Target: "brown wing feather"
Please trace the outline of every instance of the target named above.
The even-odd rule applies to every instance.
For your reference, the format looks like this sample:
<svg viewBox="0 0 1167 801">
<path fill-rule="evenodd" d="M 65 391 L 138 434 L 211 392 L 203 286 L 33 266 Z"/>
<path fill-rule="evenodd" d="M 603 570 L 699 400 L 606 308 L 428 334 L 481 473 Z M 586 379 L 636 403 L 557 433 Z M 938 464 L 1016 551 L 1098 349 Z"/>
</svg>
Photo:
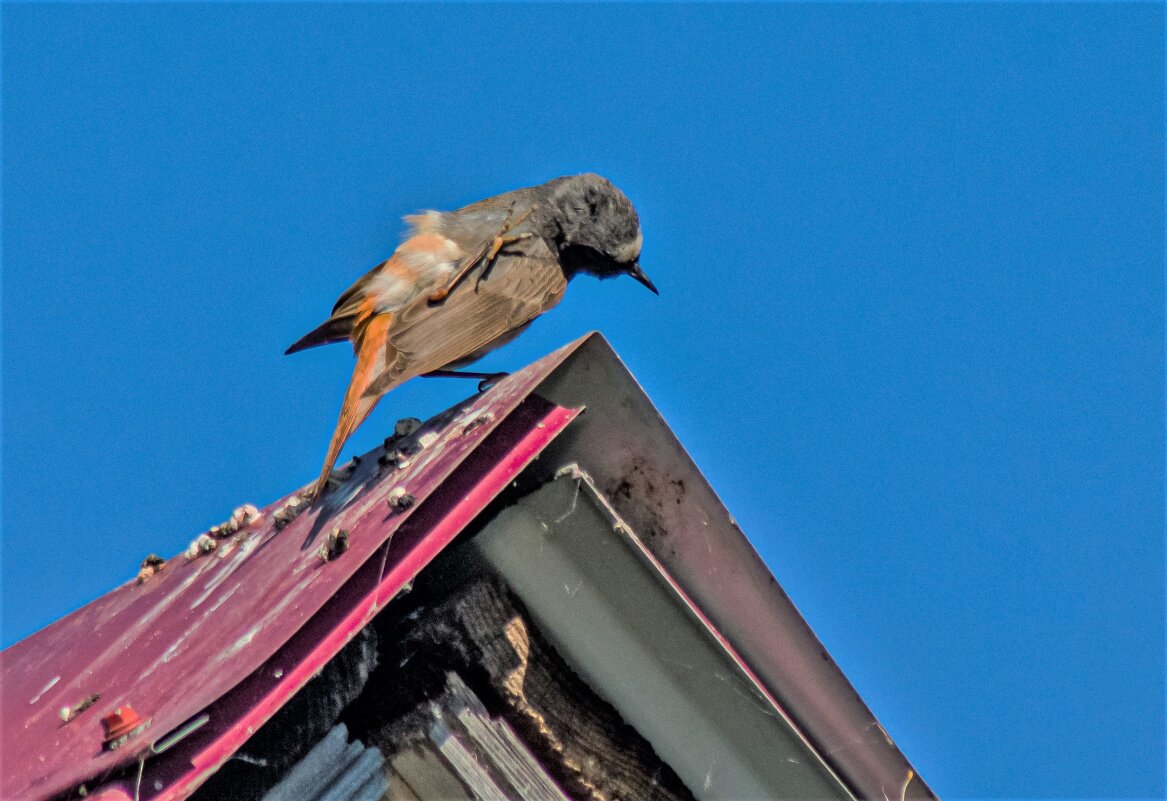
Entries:
<svg viewBox="0 0 1167 801">
<path fill-rule="evenodd" d="M 414 226 L 427 226 L 427 230 L 436 231 L 458 243 L 468 253 L 484 253 L 509 220 L 527 219 L 526 223 L 514 227 L 513 232 L 532 230 L 529 220 L 532 206 L 538 198 L 534 188 L 524 188 L 481 200 L 452 212 L 407 218 Z"/>
<path fill-rule="evenodd" d="M 488 279 L 476 287 L 472 280 L 461 283 L 442 304 L 433 306 L 421 301 L 403 309 L 395 316 L 387 340 L 398 356 L 369 386 L 368 395 L 381 395 L 408 379 L 484 353 L 491 345 L 504 341 L 561 300 L 568 283 L 558 262 L 540 242 L 530 255 L 501 256 L 496 262 Z"/>
<path fill-rule="evenodd" d="M 395 311 L 402 298 L 396 297 L 377 297 L 378 281 L 388 275 L 396 275 L 420 294 L 430 294 L 441 282 L 441 278 L 435 278 L 410 267 L 410 255 L 435 245 L 449 244 L 454 241 L 432 232 L 429 222 L 423 227 L 415 223 L 411 227 L 416 232 L 402 243 L 392 257 L 380 263 L 354 282 L 337 300 L 328 319 L 288 348 L 284 353 L 289 354 L 313 347 L 352 338 L 354 330 L 365 318 L 370 298 L 377 312 Z M 380 287 L 383 291 L 385 285 L 382 279 Z M 460 252 L 455 246 L 454 253 Z"/>
<path fill-rule="evenodd" d="M 358 279 L 344 292 L 338 298 L 332 310 L 332 317 L 340 317 L 355 311 L 364 297 L 369 283 L 388 263 L 392 259 L 387 259 L 374 267 Z"/>
</svg>

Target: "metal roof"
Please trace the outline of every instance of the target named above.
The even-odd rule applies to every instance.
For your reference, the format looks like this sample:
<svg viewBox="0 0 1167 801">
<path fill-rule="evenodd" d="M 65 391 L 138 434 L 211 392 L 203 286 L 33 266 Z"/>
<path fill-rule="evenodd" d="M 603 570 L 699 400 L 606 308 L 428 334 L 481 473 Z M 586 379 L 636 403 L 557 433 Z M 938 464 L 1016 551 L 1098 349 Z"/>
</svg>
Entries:
<svg viewBox="0 0 1167 801">
<path fill-rule="evenodd" d="M 273 521 L 287 499 L 263 509 L 263 517 L 188 563 L 179 557 L 141 584 L 129 583 L 1 653 L 4 686 L 0 798 L 47 798 L 142 761 L 137 780 L 104 788 L 101 799 L 185 798 L 308 680 L 521 472 L 524 481 L 548 482 L 560 466 L 579 462 L 618 516 L 639 533 L 650 556 L 855 797 L 905 799 L 934 797 L 841 673 L 635 381 L 598 334 L 568 345 L 430 422 L 407 440 L 420 450 L 377 478 L 377 459 L 365 457 L 325 507 L 306 512 L 279 531 Z M 150 725 L 115 751 L 103 750 L 102 716 L 127 703 Z M 347 530 L 348 550 L 327 562 L 316 554 L 330 530 Z M 95 694 L 101 698 L 66 724 L 57 713 Z"/>
<path fill-rule="evenodd" d="M 558 404 L 589 409 L 550 446 L 533 469 L 547 481 L 558 467 L 575 462 L 585 469 L 617 514 L 642 537 L 651 555 L 782 710 L 857 798 L 926 799 L 935 797 L 861 699 L 742 532 L 732 516 L 639 385 L 600 335 L 584 340 L 561 369 L 555 370 L 539 388 L 540 395 Z"/>
<path fill-rule="evenodd" d="M 316 509 L 307 510 L 281 529 L 275 519 L 288 498 L 267 506 L 259 520 L 217 543 L 215 550 L 191 560 L 179 555 L 142 583 L 129 582 L 0 653 L 3 679 L 0 798 L 50 798 L 120 767 L 131 765 L 218 702 L 207 723 L 187 738 L 201 746 L 188 765 L 175 767 L 175 760 L 150 759 L 141 797 L 173 798 L 185 796 L 298 689 L 526 466 L 578 413 L 533 397 L 532 391 L 579 343 L 572 343 L 425 424 L 407 438 L 417 451 L 380 476 L 376 458 L 362 458 L 348 481 Z M 148 727 L 112 751 L 104 746 L 103 716 L 128 705 Z M 317 551 L 334 527 L 348 531 L 348 551 L 326 562 Z M 65 723 L 61 711 L 82 706 L 95 695 L 97 699 Z M 398 499 L 400 487 L 416 500 L 408 509 Z"/>
</svg>

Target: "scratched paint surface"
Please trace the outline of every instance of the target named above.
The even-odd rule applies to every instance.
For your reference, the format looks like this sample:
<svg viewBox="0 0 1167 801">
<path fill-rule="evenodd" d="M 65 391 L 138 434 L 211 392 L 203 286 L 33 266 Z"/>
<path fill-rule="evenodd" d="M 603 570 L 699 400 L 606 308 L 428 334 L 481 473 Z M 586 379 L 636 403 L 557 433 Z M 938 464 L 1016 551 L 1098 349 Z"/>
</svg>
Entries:
<svg viewBox="0 0 1167 801">
<path fill-rule="evenodd" d="M 488 391 L 433 418 L 406 439 L 415 451 L 400 467 L 378 465 L 379 450 L 367 455 L 319 509 L 310 509 L 279 530 L 272 519 L 287 497 L 264 508 L 260 519 L 218 542 L 217 550 L 190 560 L 179 554 L 141 585 L 133 580 L 0 653 L 3 764 L 0 768 L 0 798 L 41 798 L 136 760 L 137 754 L 175 729 L 256 670 L 335 594 L 411 514 L 413 507 L 392 511 L 389 500 L 406 492 L 422 503 L 457 467 L 583 340 L 579 340 L 543 358 Z M 101 717 L 126 703 L 150 723 L 148 730 L 117 751 L 103 751 Z M 333 528 L 354 529 L 347 552 L 329 562 L 317 554 Z M 101 698 L 66 723 L 59 713 L 95 694 Z M 375 514 L 381 525 L 354 527 Z"/>
</svg>

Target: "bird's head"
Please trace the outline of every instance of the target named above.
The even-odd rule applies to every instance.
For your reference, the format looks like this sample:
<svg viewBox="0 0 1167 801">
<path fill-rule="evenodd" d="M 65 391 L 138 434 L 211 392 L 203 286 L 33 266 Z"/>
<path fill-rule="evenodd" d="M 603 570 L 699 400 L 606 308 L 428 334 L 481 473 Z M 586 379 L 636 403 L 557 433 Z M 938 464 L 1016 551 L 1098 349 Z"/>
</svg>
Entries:
<svg viewBox="0 0 1167 801">
<path fill-rule="evenodd" d="M 554 235 L 561 262 L 569 273 L 585 272 L 601 278 L 629 275 L 658 295 L 656 288 L 640 268 L 639 259 L 643 240 L 638 215 L 630 200 L 608 180 L 598 175 L 588 173 L 554 180 L 547 184 L 548 197 L 546 201 L 557 228 Z"/>
</svg>

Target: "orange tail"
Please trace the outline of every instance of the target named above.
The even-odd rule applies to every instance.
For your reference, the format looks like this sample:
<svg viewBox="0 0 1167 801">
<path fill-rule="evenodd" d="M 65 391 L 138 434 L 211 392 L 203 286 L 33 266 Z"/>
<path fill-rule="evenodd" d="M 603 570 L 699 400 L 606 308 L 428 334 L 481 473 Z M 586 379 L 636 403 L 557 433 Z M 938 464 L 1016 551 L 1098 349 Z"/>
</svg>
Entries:
<svg viewBox="0 0 1167 801">
<path fill-rule="evenodd" d="M 332 438 L 323 468 L 314 486 L 314 499 L 320 499 L 336 461 L 347 439 L 368 416 L 380 399 L 380 395 L 366 396 L 366 390 L 379 370 L 385 363 L 387 335 L 392 318 L 391 314 L 383 314 L 371 318 L 359 334 L 356 347 L 357 363 L 343 402 L 337 425 Z"/>
</svg>

